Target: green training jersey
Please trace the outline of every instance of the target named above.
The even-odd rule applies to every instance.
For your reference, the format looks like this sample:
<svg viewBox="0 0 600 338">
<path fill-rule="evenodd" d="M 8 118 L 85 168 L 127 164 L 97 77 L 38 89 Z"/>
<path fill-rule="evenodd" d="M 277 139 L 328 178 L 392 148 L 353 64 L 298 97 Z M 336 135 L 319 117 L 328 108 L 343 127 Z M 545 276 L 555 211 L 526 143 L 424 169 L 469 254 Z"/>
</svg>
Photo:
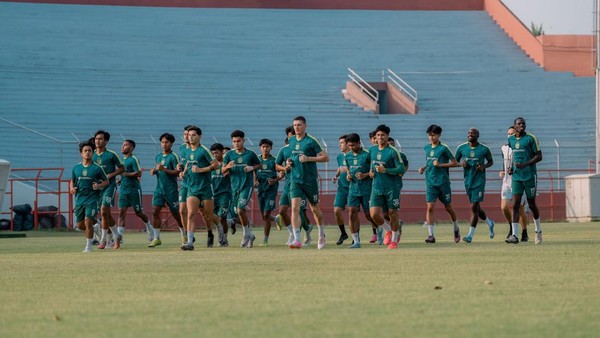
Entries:
<svg viewBox="0 0 600 338">
<path fill-rule="evenodd" d="M 276 164 L 278 164 L 285 167 L 287 159 L 291 157 L 291 149 L 289 145 L 285 145 L 284 147 L 280 149 L 277 155 L 276 160 Z M 289 188 L 291 182 L 289 178 L 289 171 L 287 171 L 286 174 L 286 179 L 284 185 L 284 189 Z"/>
<path fill-rule="evenodd" d="M 203 145 L 200 145 L 195 149 L 190 148 L 186 153 L 186 161 L 187 171 L 185 176 L 187 177 L 187 186 L 196 190 L 203 190 L 207 188 L 212 189 L 211 182 L 211 172 L 199 173 L 193 173 L 191 168 L 195 165 L 200 168 L 208 167 L 214 159 L 211 151 Z"/>
<path fill-rule="evenodd" d="M 123 164 L 116 152 L 108 149 L 105 149 L 104 153 L 98 154 L 95 151 L 93 154 L 92 160 L 97 164 L 101 166 L 104 171 L 107 175 L 112 173 L 118 168 L 122 167 Z M 110 180 L 110 184 L 115 184 L 116 180 L 114 176 Z"/>
<path fill-rule="evenodd" d="M 140 184 L 139 177 L 129 177 L 121 175 L 120 193 L 123 194 L 134 193 L 141 190 L 141 186 Z M 124 173 L 128 173 L 141 172 L 141 167 L 138 160 L 134 155 L 129 155 L 131 156 L 123 158 L 123 163 L 125 167 Z"/>
<path fill-rule="evenodd" d="M 337 187 L 338 191 L 342 190 L 348 190 L 350 186 L 350 182 L 346 180 L 346 174 L 348 173 L 342 172 L 341 171 L 338 181 L 338 185 Z M 345 154 L 342 153 L 337 155 L 336 161 L 337 159 L 338 168 L 342 168 L 343 167 L 348 168 L 348 166 L 346 162 L 346 155 L 350 153 L 351 153 L 351 151 Z"/>
<path fill-rule="evenodd" d="M 259 158 L 261 166 L 256 172 L 258 183 L 259 181 L 258 192 L 259 194 L 263 192 L 270 191 L 277 191 L 278 187 L 278 182 L 272 185 L 269 185 L 268 180 L 277 178 L 276 163 L 276 158 L 270 155 L 266 160 L 261 155 Z"/>
<path fill-rule="evenodd" d="M 485 171 L 477 171 L 477 165 L 485 166 L 486 163 L 492 161 L 492 155 L 490 149 L 486 146 L 479 143 L 475 147 L 471 147 L 468 142 L 458 145 L 456 152 L 456 160 L 460 162 L 465 160 L 467 166 L 463 168 L 464 170 L 464 182 L 466 190 L 470 189 L 485 186 L 486 180 L 486 176 Z"/>
<path fill-rule="evenodd" d="M 448 163 L 455 158 L 452 152 L 446 144 L 442 143 L 439 143 L 435 146 L 429 144 L 424 147 L 426 158 L 426 168 L 425 170 L 426 184 L 430 186 L 440 186 L 450 182 L 449 175 L 449 168 L 442 168 L 433 166 L 433 161 L 436 160 L 440 163 Z"/>
<path fill-rule="evenodd" d="M 516 163 L 524 163 L 531 160 L 537 153 L 537 152 L 541 150 L 537 139 L 533 134 L 527 133 L 518 138 L 514 134 L 508 138 L 509 145 L 512 150 L 512 156 L 513 168 L 512 179 L 519 181 L 527 181 L 535 178 L 537 174 L 536 164 L 519 169 L 516 167 Z"/>
<path fill-rule="evenodd" d="M 317 140 L 309 134 L 306 134 L 302 139 L 298 140 L 296 136 L 289 137 L 289 146 L 291 150 L 291 157 L 292 162 L 291 175 L 291 181 L 304 185 L 309 184 L 314 184 L 314 182 L 318 182 L 318 177 L 317 162 L 300 162 L 299 157 L 300 155 L 304 155 L 308 157 L 314 157 L 323 151 L 323 149 Z"/>
<path fill-rule="evenodd" d="M 221 194 L 231 194 L 231 183 L 229 174 L 224 175 L 222 171 L 223 163 L 220 163 L 217 169 L 211 172 L 211 183 L 213 188 L 213 192 L 215 196 Z"/>
<path fill-rule="evenodd" d="M 180 155 L 179 158 L 184 169 L 186 165 L 187 154 L 189 150 L 190 149 L 188 145 L 184 143 L 185 144 L 181 144 L 179 148 L 179 153 Z M 182 187 L 187 187 L 187 178 L 185 175 L 182 179 L 182 184 L 181 182 Z"/>
<path fill-rule="evenodd" d="M 155 192 L 162 194 L 166 194 L 176 192 L 178 187 L 177 182 L 177 175 L 170 175 L 163 171 L 156 171 L 157 182 Z M 161 164 L 165 169 L 172 170 L 176 170 L 177 166 L 180 162 L 179 158 L 176 153 L 171 152 L 167 154 L 160 153 L 156 155 L 155 160 L 156 164 Z"/>
<path fill-rule="evenodd" d="M 387 145 L 381 150 L 377 144 L 369 149 L 369 155 L 371 162 L 371 169 L 375 174 L 372 185 L 373 189 L 380 190 L 380 191 L 385 190 L 391 186 L 396 185 L 400 173 L 405 170 L 398 151 L 394 146 Z M 386 173 L 378 173 L 375 168 L 380 165 L 383 165 L 386 169 Z"/>
<path fill-rule="evenodd" d="M 261 163 L 257 155 L 252 151 L 244 148 L 240 154 L 235 150 L 228 151 L 225 155 L 223 163 L 227 164 L 233 161 L 234 162 L 234 166 L 228 170 L 231 182 L 231 187 L 232 191 L 241 191 L 242 189 L 252 187 L 254 183 L 253 175 L 254 175 L 252 171 L 246 173 L 245 168 L 248 166 L 254 166 Z"/>
<path fill-rule="evenodd" d="M 369 173 L 371 166 L 371 160 L 369 152 L 363 148 L 357 155 L 351 151 L 345 155 L 345 161 L 348 166 L 349 173 L 351 177 L 351 181 L 347 181 L 347 174 L 341 175 L 339 181 L 343 180 L 349 183 L 349 194 L 356 196 L 363 196 L 370 195 L 372 186 L 372 179 L 368 176 L 361 180 L 356 179 L 356 175 L 358 172 L 363 173 Z"/>
<path fill-rule="evenodd" d="M 80 162 L 72 168 L 72 179 L 73 185 L 76 189 L 75 198 L 75 203 L 77 206 L 84 205 L 97 205 L 100 195 L 100 190 L 93 190 L 93 183 L 100 183 L 107 180 L 107 177 L 102 167 L 93 162 L 86 166 Z"/>
</svg>

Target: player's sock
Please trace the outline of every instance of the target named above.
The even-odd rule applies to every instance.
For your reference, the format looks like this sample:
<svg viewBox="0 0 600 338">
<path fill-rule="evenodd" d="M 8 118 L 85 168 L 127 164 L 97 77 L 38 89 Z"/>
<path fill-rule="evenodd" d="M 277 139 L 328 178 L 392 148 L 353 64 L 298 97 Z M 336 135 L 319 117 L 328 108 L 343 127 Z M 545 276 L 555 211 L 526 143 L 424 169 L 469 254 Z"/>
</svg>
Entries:
<svg viewBox="0 0 600 338">
<path fill-rule="evenodd" d="M 293 229 L 294 233 L 293 232 L 295 241 L 300 242 L 301 242 L 301 228 L 299 227 Z"/>
<path fill-rule="evenodd" d="M 399 233 L 398 231 L 392 231 L 392 242 L 396 243 L 397 241 L 398 243 Z"/>
<path fill-rule="evenodd" d="M 427 227 L 429 236 L 435 237 L 434 234 L 434 226 L 436 225 L 432 224 L 428 224 Z"/>
<path fill-rule="evenodd" d="M 319 238 L 321 238 L 325 237 L 325 229 L 323 225 L 317 224 L 317 226 L 319 234 Z"/>
<path fill-rule="evenodd" d="M 384 221 L 383 225 L 380 226 L 386 231 L 391 231 L 391 227 L 387 220 L 384 220 Z"/>
<path fill-rule="evenodd" d="M 454 231 L 458 231 L 459 229 L 459 225 L 458 221 L 453 221 Z"/>
<path fill-rule="evenodd" d="M 93 244 L 92 245 L 93 241 L 93 237 L 92 239 L 86 238 L 86 249 L 91 249 Z"/>
<path fill-rule="evenodd" d="M 123 235 L 125 230 L 125 227 L 119 226 L 117 226 L 117 228 L 118 234 Z"/>
<path fill-rule="evenodd" d="M 467 236 L 469 237 L 473 237 L 473 236 L 475 232 L 476 228 L 471 226 L 469 230 L 469 232 Z"/>
<path fill-rule="evenodd" d="M 487 217 L 484 221 L 487 223 L 488 227 L 491 227 L 494 223 L 488 218 Z"/>
<path fill-rule="evenodd" d="M 107 241 L 108 233 L 108 229 L 101 229 L 101 237 L 100 241 L 101 243 L 105 243 Z"/>
<path fill-rule="evenodd" d="M 378 234 L 377 233 L 377 228 L 376 227 L 372 227 L 373 236 L 374 235 Z"/>
<path fill-rule="evenodd" d="M 113 238 L 115 240 L 117 239 L 117 235 L 119 234 L 117 226 L 114 226 L 110 227 L 110 228 L 112 232 Z"/>
<path fill-rule="evenodd" d="M 534 219 L 535 228 L 535 232 L 541 232 L 542 230 L 541 225 L 541 221 L 538 217 L 538 219 Z"/>
<path fill-rule="evenodd" d="M 159 228 L 154 228 L 153 230 L 155 240 L 156 239 L 160 239 L 160 230 Z"/>
<path fill-rule="evenodd" d="M 354 243 L 360 243 L 360 238 L 358 233 L 352 233 L 352 236 Z"/>
<path fill-rule="evenodd" d="M 295 234 L 294 233 L 292 225 L 290 224 L 291 225 L 287 225 L 286 227 L 288 230 L 290 234 L 291 235 Z"/>
<path fill-rule="evenodd" d="M 221 239 L 224 237 L 224 233 L 223 226 L 219 223 L 220 224 L 216 224 L 216 226 L 218 233 L 218 238 L 222 238 Z"/>
<path fill-rule="evenodd" d="M 187 235 L 187 241 L 188 239 L 187 244 L 189 245 L 193 245 L 194 233 L 192 232 L 188 232 Z"/>
<path fill-rule="evenodd" d="M 338 226 L 340 229 L 341 234 L 343 235 L 347 235 L 345 228 L 345 226 L 342 222 L 342 224 L 339 224 Z"/>
<path fill-rule="evenodd" d="M 252 234 L 251 226 L 249 225 L 245 225 L 247 226 L 243 226 L 244 231 L 244 235 L 247 236 L 251 236 Z"/>
<path fill-rule="evenodd" d="M 153 226 L 150 221 L 149 219 L 148 222 L 145 223 L 146 227 L 148 233 L 151 234 L 153 230 Z"/>
<path fill-rule="evenodd" d="M 514 232 L 512 232 L 514 236 L 517 236 L 519 233 L 519 223 L 512 223 L 512 231 Z"/>
<path fill-rule="evenodd" d="M 179 230 L 182 237 L 187 237 L 187 235 L 186 230 L 182 227 L 180 227 Z"/>
<path fill-rule="evenodd" d="M 263 241 L 263 243 L 268 243 L 269 237 L 268 235 L 265 235 Z"/>
</svg>

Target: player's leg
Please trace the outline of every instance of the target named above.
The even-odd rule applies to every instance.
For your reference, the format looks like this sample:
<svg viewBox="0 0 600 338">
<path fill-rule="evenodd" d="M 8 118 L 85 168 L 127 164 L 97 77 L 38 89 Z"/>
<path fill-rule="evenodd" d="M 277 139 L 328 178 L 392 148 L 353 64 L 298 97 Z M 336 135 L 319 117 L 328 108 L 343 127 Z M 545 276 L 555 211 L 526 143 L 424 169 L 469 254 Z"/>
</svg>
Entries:
<svg viewBox="0 0 600 338">
<path fill-rule="evenodd" d="M 519 181 L 513 179 L 512 184 L 513 203 L 512 224 L 512 235 L 504 241 L 507 243 L 518 244 L 519 242 L 517 235 L 519 234 L 519 212 L 523 195 L 525 191 L 525 186 L 523 182 Z"/>
<path fill-rule="evenodd" d="M 202 195 L 202 207 L 201 211 L 203 220 L 206 226 L 208 234 L 207 247 L 214 247 L 214 235 L 212 231 L 213 226 L 220 226 L 220 220 L 218 216 L 214 214 L 214 201 L 212 198 L 212 193 L 208 195 Z"/>
<path fill-rule="evenodd" d="M 194 242 L 195 220 L 196 216 L 199 209 L 200 204 L 200 200 L 197 196 L 189 195 L 186 200 L 187 218 L 187 243 L 180 248 L 185 251 L 190 250 L 194 250 Z"/>
<path fill-rule="evenodd" d="M 359 207 L 353 206 L 355 204 L 351 202 L 352 196 L 350 196 L 348 205 L 349 207 L 349 226 L 352 238 L 353 238 L 353 243 L 348 247 L 352 249 L 360 248 L 361 246 L 359 233 L 360 227 L 360 222 L 358 214 L 359 212 Z"/>
<path fill-rule="evenodd" d="M 300 229 L 301 229 L 301 217 L 300 215 L 301 211 L 301 207 L 302 197 L 291 197 L 291 224 L 294 237 L 294 241 L 287 246 L 293 249 L 294 248 L 302 248 Z"/>
<path fill-rule="evenodd" d="M 446 211 L 450 216 L 453 224 L 454 232 L 454 239 L 455 243 L 459 243 L 461 238 L 460 235 L 460 231 L 458 222 L 456 214 L 451 202 L 451 192 L 450 183 L 448 182 L 438 187 L 440 188 L 440 193 L 438 197 L 443 204 Z"/>
<path fill-rule="evenodd" d="M 525 190 L 528 204 L 533 216 L 536 236 L 535 240 L 535 244 L 542 244 L 542 229 L 540 217 L 539 209 L 536 203 L 537 189 L 537 182 L 536 178 L 535 178 L 525 182 Z"/>
<path fill-rule="evenodd" d="M 334 203 L 334 212 L 337 224 L 340 230 L 340 236 L 336 244 L 339 245 L 343 244 L 344 240 L 348 239 L 348 236 L 346 232 L 345 227 L 343 215 L 348 199 L 348 195 L 347 191 L 339 190 L 336 193 Z"/>
</svg>

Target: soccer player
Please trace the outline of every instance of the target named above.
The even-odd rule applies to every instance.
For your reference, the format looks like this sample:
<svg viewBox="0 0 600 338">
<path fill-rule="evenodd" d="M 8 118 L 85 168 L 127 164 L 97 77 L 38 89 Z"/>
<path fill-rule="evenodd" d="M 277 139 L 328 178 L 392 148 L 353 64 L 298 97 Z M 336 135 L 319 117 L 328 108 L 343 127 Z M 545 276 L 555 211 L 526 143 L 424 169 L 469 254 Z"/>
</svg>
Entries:
<svg viewBox="0 0 600 338">
<path fill-rule="evenodd" d="M 262 218 L 265 223 L 264 232 L 263 246 L 268 246 L 268 242 L 271 228 L 271 214 L 275 207 L 275 202 L 277 195 L 280 177 L 278 175 L 276 168 L 276 159 L 271 154 L 273 143 L 270 139 L 261 139 L 259 143 L 261 154 L 259 158 L 260 162 L 260 166 L 256 173 L 256 179 L 255 186 L 258 190 L 258 200 Z"/>
<path fill-rule="evenodd" d="M 377 145 L 373 146 L 369 149 L 369 155 L 371 163 L 370 176 L 373 180 L 369 204 L 370 206 L 370 214 L 373 220 L 378 227 L 382 227 L 385 231 L 383 244 L 388 246 L 389 249 L 397 249 L 399 238 L 399 222 L 397 212 L 399 208 L 399 192 L 397 182 L 400 173 L 404 171 L 404 165 L 401 160 L 399 152 L 393 147 L 388 144 L 388 139 L 390 132 L 390 128 L 385 125 L 380 125 L 374 130 L 376 131 Z M 389 224 L 384 217 L 384 207 L 387 207 L 390 220 Z"/>
<path fill-rule="evenodd" d="M 341 152 L 336 158 L 338 166 L 336 173 L 332 180 L 334 184 L 337 184 L 337 189 L 334 202 L 334 212 L 337 223 L 341 233 L 336 245 L 341 245 L 348 237 L 345 228 L 342 212 L 345 210 L 348 200 L 349 187 L 350 183 L 346 178 L 348 170 L 345 160 L 345 155 L 350 151 L 346 141 L 346 135 L 339 136 L 339 148 Z"/>
<path fill-rule="evenodd" d="M 223 160 L 225 164 L 222 168 L 222 173 L 229 173 L 234 207 L 242 224 L 243 230 L 243 238 L 240 247 L 253 248 L 253 243 L 256 238 L 252 232 L 247 213 L 246 208 L 252 197 L 254 182 L 254 171 L 260 167 L 260 161 L 254 152 L 244 147 L 245 139 L 245 133 L 240 130 L 236 130 L 231 133 L 231 137 L 233 149 L 227 152 Z"/>
<path fill-rule="evenodd" d="M 383 229 L 378 227 L 374 224 L 372 226 L 372 230 L 373 234 L 369 242 L 370 243 L 376 243 L 383 244 Z M 368 137 L 369 135 L 369 141 L 372 147 L 373 146 L 377 145 L 376 131 L 370 131 Z M 389 216 L 386 217 L 389 219 Z"/>
<path fill-rule="evenodd" d="M 348 199 L 350 231 L 354 242 L 348 247 L 352 249 L 361 247 L 359 232 L 360 228 L 360 221 L 358 215 L 361 206 L 367 220 L 373 224 L 375 223 L 370 215 L 369 199 L 371 195 L 372 185 L 372 179 L 370 175 L 371 159 L 368 151 L 362 148 L 359 134 L 353 133 L 347 135 L 346 141 L 350 151 L 345 155 L 345 162 L 348 168 L 345 177 L 341 177 L 349 182 L 349 188 Z"/>
<path fill-rule="evenodd" d="M 99 130 L 95 133 L 94 140 L 96 148 L 93 157 L 93 161 L 97 164 L 101 166 L 106 174 L 109 181 L 108 185 L 101 189 L 100 210 L 102 221 L 102 233 L 98 249 L 104 249 L 107 243 L 108 231 L 110 229 L 115 239 L 113 249 L 119 249 L 122 239 L 122 229 L 117 229 L 116 224 L 111 212 L 117 187 L 115 177 L 121 174 L 125 169 L 123 164 L 116 152 L 111 150 L 106 147 L 110 139 L 110 135 L 107 131 Z"/>
<path fill-rule="evenodd" d="M 319 187 L 317 166 L 316 163 L 321 162 L 326 162 L 330 159 L 326 152 L 321 146 L 317 139 L 306 133 L 306 119 L 302 116 L 296 116 L 293 121 L 293 127 L 296 135 L 289 139 L 289 146 L 291 150 L 291 156 L 286 163 L 286 169 L 290 169 L 290 195 L 291 199 L 292 215 L 291 219 L 294 232 L 295 241 L 287 246 L 293 249 L 302 247 L 300 240 L 301 212 L 301 203 L 303 198 L 307 198 L 318 228 L 319 236 L 317 248 L 322 249 L 325 245 L 325 231 L 323 221 L 323 215 L 319 205 Z"/>
<path fill-rule="evenodd" d="M 148 234 L 148 238 L 151 242 L 154 238 L 154 230 L 149 218 L 143 211 L 141 186 L 139 180 L 142 175 L 141 167 L 137 158 L 133 154 L 136 145 L 133 140 L 128 139 L 123 142 L 121 151 L 124 156 L 123 159 L 125 170 L 120 174 L 121 178 L 118 203 L 119 211 L 119 228 L 125 229 L 126 221 L 126 212 L 129 207 L 133 207 L 136 216 L 142 220 L 146 227 Z M 119 234 L 124 235 L 120 229 Z"/>
<path fill-rule="evenodd" d="M 186 238 L 182 240 L 182 245 L 185 245 L 187 242 L 187 230 L 188 226 L 187 221 L 188 221 L 187 206 L 187 197 L 188 187 L 187 178 L 184 174 L 184 169 L 186 165 L 187 152 L 188 152 L 190 148 L 190 144 L 188 136 L 189 130 L 193 125 L 188 125 L 184 127 L 183 134 L 183 143 L 179 146 L 180 163 L 177 168 L 180 171 L 179 176 L 181 179 L 181 184 L 178 197 L 180 218 L 182 222 L 184 229 L 186 233 Z"/>
<path fill-rule="evenodd" d="M 286 178 L 279 201 L 279 214 L 275 217 L 275 221 L 278 228 L 284 227 L 288 228 L 289 234 L 288 240 L 285 246 L 289 246 L 295 239 L 290 217 L 288 211 L 291 205 L 291 198 L 289 193 L 291 181 L 290 178 L 290 171 L 287 167 L 287 159 L 291 157 L 291 150 L 289 146 L 289 138 L 295 135 L 293 126 L 289 126 L 285 128 L 286 137 L 284 141 L 285 146 L 281 148 L 276 157 L 276 167 L 280 175 L 280 179 Z M 306 199 L 301 200 L 301 226 L 305 231 L 305 238 L 304 245 L 309 245 L 312 241 L 311 233 L 312 231 L 312 226 L 306 215 Z"/>
<path fill-rule="evenodd" d="M 435 203 L 438 198 L 441 201 L 452 220 L 454 228 L 454 239 L 455 243 L 460 242 L 460 232 L 456 214 L 451 203 L 451 191 L 449 175 L 449 167 L 457 167 L 457 162 L 452 152 L 446 144 L 439 142 L 443 130 L 440 126 L 433 124 L 428 127 L 426 131 L 430 143 L 424 147 L 426 158 L 426 164 L 419 168 L 419 174 L 426 174 L 426 200 L 427 204 L 426 223 L 428 230 L 428 238 L 424 241 L 427 243 L 435 243 L 435 236 L 434 231 L 435 221 Z"/>
<path fill-rule="evenodd" d="M 501 150 L 503 161 L 503 166 L 502 171 L 499 172 L 499 176 L 503 179 L 501 191 L 501 208 L 508 223 L 508 233 L 506 237 L 508 239 L 512 234 L 512 210 L 513 206 L 512 187 L 512 175 L 509 174 L 509 171 L 512 166 L 512 150 L 508 144 L 502 145 Z M 528 242 L 528 235 L 527 231 L 528 223 L 528 218 L 526 210 L 528 209 L 526 199 L 522 199 L 519 209 L 519 218 L 522 229 L 521 242 Z M 514 126 L 510 126 L 507 131 L 509 137 L 515 134 Z"/>
<path fill-rule="evenodd" d="M 75 196 L 75 210 L 76 226 L 81 230 L 85 230 L 86 245 L 83 251 L 84 253 L 92 252 L 92 245 L 94 233 L 93 227 L 98 213 L 98 204 L 100 197 L 100 190 L 109 184 L 109 180 L 101 167 L 92 161 L 92 158 L 95 147 L 94 143 L 90 141 L 84 141 L 79 144 L 79 149 L 82 161 L 72 169 L 72 177 L 70 183 L 70 193 Z"/>
<path fill-rule="evenodd" d="M 155 167 L 150 170 L 151 175 L 156 176 L 157 180 L 156 187 L 153 193 L 152 205 L 153 205 L 153 230 L 154 240 L 147 246 L 152 248 L 162 244 L 160 237 L 161 219 L 160 215 L 162 208 L 166 205 L 169 209 L 173 217 L 177 222 L 182 239 L 182 244 L 187 243 L 187 235 L 179 211 L 177 178 L 180 172 L 178 169 L 180 162 L 179 158 L 176 154 L 172 152 L 172 147 L 175 141 L 175 136 L 169 133 L 163 133 L 159 139 L 161 144 L 162 152 L 156 155 L 155 163 Z"/>
<path fill-rule="evenodd" d="M 490 149 L 486 146 L 478 142 L 480 133 L 478 129 L 470 128 L 467 135 L 468 142 L 459 145 L 456 151 L 456 161 L 460 163 L 464 170 L 464 180 L 465 190 L 471 204 L 471 217 L 469 233 L 462 239 L 467 243 L 471 243 L 474 235 L 479 218 L 485 221 L 489 228 L 489 237 L 494 239 L 494 222 L 488 218 L 480 204 L 484 199 L 486 179 L 485 173 L 487 168 L 493 166 L 493 159 Z"/>
<path fill-rule="evenodd" d="M 227 237 L 228 227 L 227 216 L 229 212 L 232 198 L 231 185 L 229 174 L 224 174 L 222 171 L 223 166 L 224 146 L 220 143 L 214 143 L 210 148 L 213 155 L 218 162 L 219 165 L 217 169 L 211 172 L 211 182 L 214 194 L 214 205 L 213 209 L 215 214 L 219 217 L 220 222 L 220 226 L 218 226 L 218 234 L 219 232 L 218 243 L 220 247 L 228 247 L 229 243 Z"/>
<path fill-rule="evenodd" d="M 535 244 L 542 244 L 542 231 L 539 211 L 536 204 L 537 184 L 537 172 L 536 163 L 540 162 L 543 158 L 542 153 L 537 139 L 532 133 L 526 133 L 526 122 L 524 118 L 518 117 L 514 122 L 514 126 L 515 134 L 508 138 L 509 145 L 512 150 L 513 160 L 513 164 L 509 171 L 512 176 L 512 193 L 514 197 L 513 213 L 512 218 L 512 235 L 505 242 L 510 243 L 517 244 L 519 241 L 517 237 L 519 226 L 519 210 L 523 193 L 525 193 L 529 207 L 533 215 L 536 235 L 535 240 Z"/>
<path fill-rule="evenodd" d="M 212 154 L 209 149 L 200 143 L 202 132 L 200 128 L 196 126 L 191 126 L 188 130 L 188 137 L 190 144 L 190 148 L 186 153 L 184 176 L 188 175 L 187 179 L 188 187 L 186 203 L 187 207 L 188 226 L 187 231 L 187 243 L 181 246 L 181 250 L 188 251 L 194 250 L 194 241 L 195 221 L 196 215 L 200 208 L 201 202 L 203 206 L 202 213 L 208 230 L 214 224 L 218 224 L 219 220 L 217 216 L 213 214 L 213 194 L 211 182 L 211 171 L 215 170 L 220 166 Z"/>
</svg>

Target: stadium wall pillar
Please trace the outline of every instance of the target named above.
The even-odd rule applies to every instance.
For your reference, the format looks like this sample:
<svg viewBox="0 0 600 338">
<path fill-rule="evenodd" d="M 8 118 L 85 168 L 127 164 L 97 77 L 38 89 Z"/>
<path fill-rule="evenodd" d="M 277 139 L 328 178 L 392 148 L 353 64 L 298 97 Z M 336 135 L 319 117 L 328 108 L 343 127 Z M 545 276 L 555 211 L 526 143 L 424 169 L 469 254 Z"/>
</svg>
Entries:
<svg viewBox="0 0 600 338">
<path fill-rule="evenodd" d="M 0 159 L 0 210 L 3 210 L 3 200 L 6 193 L 6 189 L 9 175 L 10 171 L 10 162 L 5 160 Z"/>
</svg>

